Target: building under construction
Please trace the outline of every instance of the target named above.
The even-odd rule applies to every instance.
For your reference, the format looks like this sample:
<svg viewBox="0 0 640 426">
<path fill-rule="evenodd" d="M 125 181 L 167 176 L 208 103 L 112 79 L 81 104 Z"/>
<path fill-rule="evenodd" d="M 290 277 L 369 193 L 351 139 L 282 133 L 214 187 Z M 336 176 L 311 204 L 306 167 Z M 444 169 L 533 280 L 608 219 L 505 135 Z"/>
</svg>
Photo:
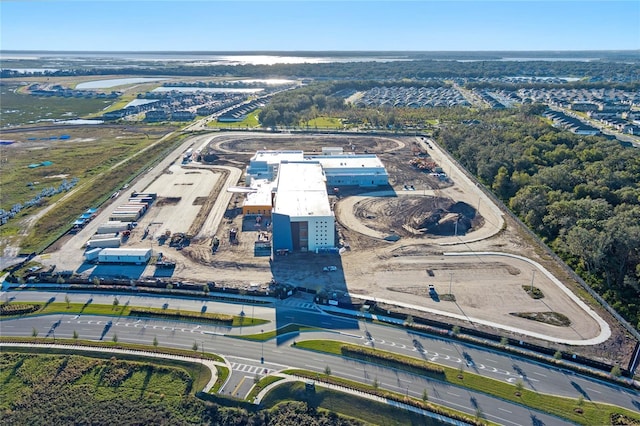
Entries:
<svg viewBox="0 0 640 426">
<path fill-rule="evenodd" d="M 246 188 L 230 188 L 231 191 L 244 193 L 243 214 L 248 215 L 271 217 L 273 249 L 274 253 L 284 253 L 294 251 L 317 252 L 335 248 L 335 218 L 330 206 L 327 190 L 343 186 L 372 187 L 388 185 L 388 175 L 384 166 L 377 156 L 369 154 L 364 155 L 344 154 L 341 148 L 323 148 L 323 155 L 305 156 L 303 151 L 290 150 L 284 151 L 258 151 L 251 159 L 246 171 Z"/>
</svg>

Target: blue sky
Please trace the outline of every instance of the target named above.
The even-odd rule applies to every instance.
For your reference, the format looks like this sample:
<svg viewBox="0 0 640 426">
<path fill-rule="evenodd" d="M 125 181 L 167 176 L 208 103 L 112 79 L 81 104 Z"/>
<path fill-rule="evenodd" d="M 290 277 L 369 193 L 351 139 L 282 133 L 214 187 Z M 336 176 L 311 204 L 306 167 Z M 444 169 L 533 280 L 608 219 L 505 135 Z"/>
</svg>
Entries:
<svg viewBox="0 0 640 426">
<path fill-rule="evenodd" d="M 153 1 L 4 1 L 0 2 L 0 50 L 178 51 L 254 51 L 391 50 L 441 51 L 512 50 L 617 50 L 640 49 L 640 0 L 612 1 L 419 1 L 338 1 L 243 1 Z"/>
</svg>

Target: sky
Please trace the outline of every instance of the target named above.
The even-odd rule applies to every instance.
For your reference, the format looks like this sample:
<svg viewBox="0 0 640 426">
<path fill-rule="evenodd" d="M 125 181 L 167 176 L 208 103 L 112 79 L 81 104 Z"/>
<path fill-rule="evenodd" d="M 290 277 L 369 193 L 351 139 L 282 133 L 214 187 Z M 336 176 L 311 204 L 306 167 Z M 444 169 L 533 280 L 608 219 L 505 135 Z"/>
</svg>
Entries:
<svg viewBox="0 0 640 426">
<path fill-rule="evenodd" d="M 189 1 L 167 0 L 127 1 L 121 0 L 99 1 L 28 1 L 2 0 L 0 4 L 0 50 L 129 51 L 426 51 L 632 50 L 640 49 L 640 0 L 607 1 L 530 1 L 510 0 L 432 1 L 428 0 L 398 1 L 359 0 L 293 1 L 217 1 L 211 0 Z"/>
</svg>

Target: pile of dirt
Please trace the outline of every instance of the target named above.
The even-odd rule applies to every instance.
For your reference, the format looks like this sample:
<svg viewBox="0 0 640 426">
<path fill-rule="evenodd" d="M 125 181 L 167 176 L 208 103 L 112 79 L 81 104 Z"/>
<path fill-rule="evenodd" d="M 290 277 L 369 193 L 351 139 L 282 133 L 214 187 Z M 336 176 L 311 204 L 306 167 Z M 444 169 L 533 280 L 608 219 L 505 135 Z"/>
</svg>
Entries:
<svg viewBox="0 0 640 426">
<path fill-rule="evenodd" d="M 480 226 L 481 218 L 474 208 L 465 203 L 459 202 L 455 203 L 447 198 L 415 195 L 390 198 L 382 197 L 374 197 L 363 200 L 357 203 L 354 208 L 355 216 L 362 220 L 367 226 L 381 232 L 391 232 L 404 237 L 429 236 L 443 236 L 464 235 L 475 226 Z"/>
</svg>

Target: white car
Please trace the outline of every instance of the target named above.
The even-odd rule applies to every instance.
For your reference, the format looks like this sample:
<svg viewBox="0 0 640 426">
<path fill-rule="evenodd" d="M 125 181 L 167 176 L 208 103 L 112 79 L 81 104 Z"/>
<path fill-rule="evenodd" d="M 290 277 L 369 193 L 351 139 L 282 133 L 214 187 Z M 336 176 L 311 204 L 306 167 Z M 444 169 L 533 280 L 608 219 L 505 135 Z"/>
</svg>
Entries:
<svg viewBox="0 0 640 426">
<path fill-rule="evenodd" d="M 337 271 L 337 267 L 335 266 L 325 266 L 323 269 L 324 272 Z"/>
</svg>

